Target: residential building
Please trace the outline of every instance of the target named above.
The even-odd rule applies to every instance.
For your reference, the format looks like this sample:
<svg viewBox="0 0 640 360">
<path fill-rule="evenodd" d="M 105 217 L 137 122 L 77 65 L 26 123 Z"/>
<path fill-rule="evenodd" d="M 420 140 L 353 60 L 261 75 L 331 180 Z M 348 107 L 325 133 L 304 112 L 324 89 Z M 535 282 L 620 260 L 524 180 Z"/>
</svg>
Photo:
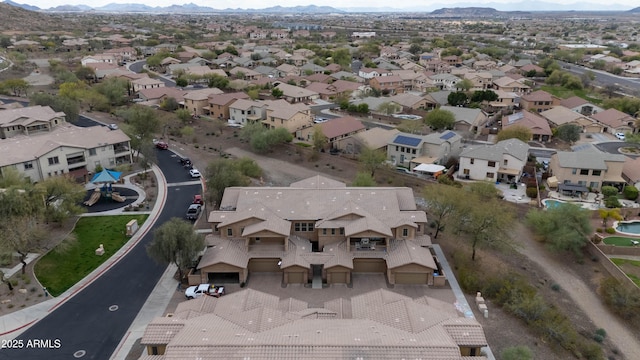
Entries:
<svg viewBox="0 0 640 360">
<path fill-rule="evenodd" d="M 464 317 L 451 303 L 428 296 L 413 299 L 386 289 L 379 289 L 347 298 L 311 303 L 295 298 L 283 298 L 252 289 L 247 289 L 217 298 L 206 296 L 180 303 L 170 317 L 156 317 L 146 328 L 140 342 L 146 349 L 139 360 L 169 360 L 191 358 L 210 358 L 212 354 L 221 359 L 265 359 L 286 358 L 306 360 L 311 359 L 394 359 L 455 360 L 486 359 L 480 349 L 488 344 L 482 327 L 476 319 Z"/>
<path fill-rule="evenodd" d="M 578 148 L 573 148 L 581 151 L 559 151 L 552 155 L 549 164 L 549 174 L 554 177 L 558 184 L 558 190 L 564 193 L 574 194 L 579 193 L 586 194 L 591 188 L 591 191 L 600 191 L 602 186 L 608 185 L 618 187 L 620 190 L 626 182 L 622 175 L 626 157 L 621 154 L 612 154 L 601 151 L 591 144 L 583 144 Z"/>
<path fill-rule="evenodd" d="M 209 96 L 223 93 L 223 91 L 217 88 L 206 88 L 204 89 L 192 90 L 187 92 L 184 96 L 184 108 L 188 110 L 192 115 L 197 116 L 204 114 L 204 108 L 209 105 Z"/>
<path fill-rule="evenodd" d="M 315 126 L 319 126 L 322 132 L 327 138 L 330 148 L 339 148 L 337 143 L 342 140 L 348 138 L 366 130 L 366 128 L 359 119 L 349 116 L 344 116 L 346 117 L 335 118 Z M 311 132 L 308 136 L 309 140 L 311 140 L 313 133 Z"/>
<path fill-rule="evenodd" d="M 397 129 L 385 129 L 378 127 L 374 127 L 372 128 L 358 133 L 350 137 L 336 141 L 333 146 L 338 149 L 343 153 L 348 154 L 359 154 L 364 147 L 375 150 L 380 150 L 387 154 L 387 148 L 388 146 L 399 132 Z"/>
<path fill-rule="evenodd" d="M 527 93 L 531 90 L 529 86 L 508 76 L 504 76 L 497 79 L 493 80 L 493 89 L 497 90 L 501 90 L 507 92 L 513 92 L 519 94 Z"/>
<path fill-rule="evenodd" d="M 254 101 L 250 99 L 238 99 L 229 106 L 229 110 L 230 116 L 229 121 L 235 124 L 245 125 L 261 121 L 266 118 L 266 110 L 267 106 L 264 102 Z"/>
<path fill-rule="evenodd" d="M 538 114 L 526 111 L 521 111 L 502 118 L 502 129 L 504 130 L 514 126 L 520 126 L 530 130 L 531 132 L 531 138 L 528 140 L 546 143 L 552 139 L 552 131 L 546 119 Z"/>
<path fill-rule="evenodd" d="M 539 113 L 550 109 L 555 106 L 560 105 L 560 99 L 547 92 L 543 90 L 540 90 L 521 96 L 520 104 L 521 108 L 528 111 L 534 111 Z"/>
<path fill-rule="evenodd" d="M 370 80 L 377 77 L 389 76 L 393 75 L 393 71 L 380 68 L 373 68 L 361 67 L 358 72 L 358 76 L 367 80 Z"/>
<path fill-rule="evenodd" d="M 138 92 L 145 89 L 149 89 L 156 88 L 165 87 L 165 85 L 163 81 L 157 79 L 153 79 L 148 77 L 143 77 L 145 78 L 136 79 L 131 81 L 131 84 L 134 92 Z"/>
<path fill-rule="evenodd" d="M 303 132 L 310 128 L 313 120 L 310 107 L 303 103 L 299 103 L 291 104 L 284 100 L 280 99 L 281 100 L 265 101 L 267 105 L 265 120 L 262 120 L 262 124 L 266 127 L 272 129 L 281 127 L 285 128 L 297 138 L 304 138 Z"/>
<path fill-rule="evenodd" d="M 599 112 L 604 111 L 604 109 L 593 104 L 584 99 L 577 96 L 574 96 L 569 98 L 561 100 L 560 105 L 561 105 L 574 111 L 586 116 L 590 116 Z"/>
<path fill-rule="evenodd" d="M 283 95 L 281 97 L 290 103 L 306 103 L 318 98 L 319 94 L 313 91 L 307 89 L 281 82 L 276 83 L 275 87 L 282 91 Z"/>
<path fill-rule="evenodd" d="M 636 119 L 629 115 L 614 108 L 611 108 L 591 115 L 591 118 L 604 125 L 603 132 L 614 134 L 619 132 L 624 133 L 629 132 L 634 133 L 636 132 L 635 123 Z"/>
<path fill-rule="evenodd" d="M 468 132 L 472 134 L 479 134 L 482 129 L 486 124 L 488 120 L 487 116 L 480 109 L 449 106 L 442 106 L 439 108 L 450 112 L 455 116 L 454 130 L 461 132 Z"/>
<path fill-rule="evenodd" d="M 563 106 L 559 105 L 554 107 L 551 109 L 541 112 L 540 115 L 545 118 L 552 127 L 556 128 L 560 126 L 568 124 L 578 126 L 582 132 L 591 133 L 599 133 L 603 132 L 603 125 L 588 117 Z"/>
<path fill-rule="evenodd" d="M 497 144 L 472 146 L 464 149 L 460 155 L 458 177 L 463 179 L 494 182 L 498 181 L 512 183 L 518 181 L 522 174 L 523 168 L 527 161 L 529 148 L 527 144 L 518 139 L 512 138 L 495 143 Z"/>
<path fill-rule="evenodd" d="M 66 123 L 66 114 L 63 112 L 56 112 L 48 106 L 38 106 L 21 107 L 3 110 L 0 110 L 0 139 L 10 138 L 21 135 L 29 136 L 52 131 L 57 127 Z"/>
<path fill-rule="evenodd" d="M 292 184 L 288 187 L 227 187 L 220 202 L 220 210 L 211 211 L 208 217 L 213 233 L 206 240 L 209 245 L 194 271 L 189 274 L 189 283 L 217 282 L 222 276 L 230 282 L 246 282 L 250 273 L 266 271 L 283 274 L 283 284 L 306 283 L 312 278 L 321 284 L 351 283 L 351 274 L 363 271 L 384 274 L 390 283 L 436 285 L 443 279 L 440 267 L 428 248 L 431 239 L 426 234 L 428 225 L 425 212 L 417 209 L 411 188 L 400 187 L 348 187 L 344 184 L 318 175 Z"/>
<path fill-rule="evenodd" d="M 404 89 L 403 80 L 399 76 L 395 75 L 388 76 L 383 76 L 373 78 L 368 82 L 372 89 L 375 89 L 383 93 L 392 94 L 396 94 L 403 93 Z"/>
<path fill-rule="evenodd" d="M 1 174 L 9 168 L 13 168 L 31 181 L 38 182 L 50 177 L 64 174 L 83 181 L 88 181 L 88 175 L 98 167 L 104 168 L 113 167 L 120 164 L 133 162 L 129 141 L 129 137 L 120 130 L 111 130 L 105 126 L 79 127 L 66 123 L 64 113 L 54 113 L 49 107 L 45 108 L 28 110 L 21 115 L 25 115 L 29 112 L 34 118 L 25 117 L 15 118 L 15 110 L 25 110 L 26 108 L 0 111 L 0 123 L 14 129 L 9 136 L 0 140 L 0 173 Z M 39 114 L 50 113 L 51 117 L 39 117 Z M 14 121 L 5 121 L 13 117 Z"/>
<path fill-rule="evenodd" d="M 439 73 L 428 77 L 433 81 L 435 86 L 442 90 L 453 90 L 456 88 L 456 84 L 462 80 L 454 75 L 446 73 Z"/>
<path fill-rule="evenodd" d="M 242 92 L 236 92 L 234 93 L 230 93 L 214 94 L 209 96 L 208 106 L 203 108 L 203 109 L 209 116 L 226 121 L 230 118 L 229 107 L 234 102 L 239 99 L 248 99 L 249 97 L 246 93 Z"/>
<path fill-rule="evenodd" d="M 406 167 L 410 169 L 420 164 L 435 164 L 442 165 L 447 163 L 449 159 L 457 157 L 461 152 L 463 148 L 462 137 L 452 131 L 448 130 L 441 133 L 434 133 L 421 136 L 413 134 L 399 133 L 390 141 L 387 147 L 387 157 L 394 165 Z"/>
</svg>

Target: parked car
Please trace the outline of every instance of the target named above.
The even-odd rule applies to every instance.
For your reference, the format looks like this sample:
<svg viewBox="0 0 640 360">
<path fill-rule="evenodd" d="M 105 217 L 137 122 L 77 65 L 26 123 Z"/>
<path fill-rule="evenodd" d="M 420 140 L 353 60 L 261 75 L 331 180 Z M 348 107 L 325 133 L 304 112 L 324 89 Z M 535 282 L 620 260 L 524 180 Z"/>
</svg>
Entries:
<svg viewBox="0 0 640 360">
<path fill-rule="evenodd" d="M 202 209 L 202 205 L 198 204 L 191 204 L 188 209 L 186 213 L 186 219 L 191 220 L 197 220 L 200 214 Z"/>
<path fill-rule="evenodd" d="M 190 159 L 186 157 L 179 157 L 178 161 L 184 166 L 187 167 L 191 167 L 192 164 Z"/>
<path fill-rule="evenodd" d="M 157 141 L 155 144 L 156 148 L 163 150 L 165 150 L 169 148 L 168 144 L 163 141 Z"/>
<path fill-rule="evenodd" d="M 106 126 L 111 130 L 117 130 L 119 128 L 117 124 L 113 123 Z"/>
<path fill-rule="evenodd" d="M 204 204 L 203 200 L 202 195 L 194 195 L 194 197 L 192 203 L 194 204 L 198 204 L 202 205 Z"/>
<path fill-rule="evenodd" d="M 620 140 L 624 141 L 625 139 L 625 134 L 623 133 L 617 132 L 619 133 L 615 133 L 615 137 Z"/>
<path fill-rule="evenodd" d="M 328 119 L 326 118 L 320 117 L 316 117 L 314 121 L 313 122 L 317 124 L 322 123 L 324 123 L 328 121 Z"/>
<path fill-rule="evenodd" d="M 201 175 L 198 169 L 193 168 L 189 170 L 189 173 L 192 178 L 200 178 L 201 176 Z"/>
<path fill-rule="evenodd" d="M 217 297 L 224 295 L 225 291 L 224 286 L 215 286 L 211 284 L 200 284 L 200 285 L 188 287 L 185 292 L 186 299 L 194 299 L 206 295 Z"/>
</svg>

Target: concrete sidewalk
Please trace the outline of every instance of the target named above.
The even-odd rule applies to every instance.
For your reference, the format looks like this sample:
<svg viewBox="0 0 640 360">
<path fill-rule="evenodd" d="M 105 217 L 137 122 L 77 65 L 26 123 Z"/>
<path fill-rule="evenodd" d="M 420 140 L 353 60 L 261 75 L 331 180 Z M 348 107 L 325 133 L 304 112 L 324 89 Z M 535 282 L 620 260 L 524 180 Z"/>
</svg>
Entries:
<svg viewBox="0 0 640 360">
<path fill-rule="evenodd" d="M 52 311 L 70 299 L 101 275 L 108 270 L 130 251 L 142 238 L 149 230 L 155 222 L 163 207 L 166 200 L 167 189 L 166 182 L 163 174 L 158 167 L 154 165 L 152 169 L 158 181 L 158 199 L 147 220 L 123 247 L 104 263 L 79 282 L 59 296 L 29 307 L 0 317 L 0 340 L 6 340 L 13 339 L 19 335 L 35 323 L 46 316 Z"/>
</svg>

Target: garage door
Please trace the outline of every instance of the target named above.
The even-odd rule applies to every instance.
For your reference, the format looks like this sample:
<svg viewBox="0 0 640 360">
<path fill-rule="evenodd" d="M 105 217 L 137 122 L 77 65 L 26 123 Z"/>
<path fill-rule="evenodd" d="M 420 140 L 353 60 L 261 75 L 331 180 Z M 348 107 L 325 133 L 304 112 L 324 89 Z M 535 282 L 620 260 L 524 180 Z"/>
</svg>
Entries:
<svg viewBox="0 0 640 360">
<path fill-rule="evenodd" d="M 280 266 L 277 263 L 281 260 L 278 258 L 270 258 L 272 259 L 266 258 L 268 259 L 250 259 L 248 266 L 249 272 L 281 272 Z"/>
<path fill-rule="evenodd" d="M 386 270 L 386 262 L 382 259 L 353 259 L 353 265 L 354 267 L 353 272 L 378 273 L 384 273 Z"/>
<path fill-rule="evenodd" d="M 288 275 L 288 283 L 292 284 L 297 283 L 303 283 L 304 281 L 304 273 L 300 272 L 289 272 Z"/>
<path fill-rule="evenodd" d="M 341 283 L 342 284 L 347 283 L 347 272 L 331 272 L 331 279 L 330 283 L 335 284 Z"/>
<path fill-rule="evenodd" d="M 208 274 L 208 282 L 212 284 L 225 284 L 240 283 L 240 274 L 237 272 L 212 272 Z"/>
<path fill-rule="evenodd" d="M 428 274 L 426 273 L 395 273 L 395 284 L 427 284 Z"/>
</svg>

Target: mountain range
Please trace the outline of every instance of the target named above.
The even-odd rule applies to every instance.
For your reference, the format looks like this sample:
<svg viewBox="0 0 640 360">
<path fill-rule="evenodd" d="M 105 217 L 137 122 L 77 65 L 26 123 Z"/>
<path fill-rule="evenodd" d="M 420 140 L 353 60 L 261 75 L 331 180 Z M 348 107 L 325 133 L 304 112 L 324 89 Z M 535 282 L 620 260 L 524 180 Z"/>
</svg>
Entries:
<svg viewBox="0 0 640 360">
<path fill-rule="evenodd" d="M 289 7 L 276 6 L 260 9 L 247 9 L 235 8 L 217 9 L 192 3 L 181 5 L 174 5 L 163 7 L 154 7 L 142 4 L 132 3 L 124 4 L 112 3 L 99 7 L 93 7 L 86 5 L 64 5 L 43 9 L 30 5 L 17 3 L 10 0 L 5 0 L 4 3 L 32 11 L 59 12 L 84 12 L 88 11 L 101 12 L 144 13 L 180 13 L 184 14 L 205 13 L 257 13 L 255 12 L 274 14 L 294 13 L 317 14 L 367 12 L 412 12 L 427 13 L 431 10 L 433 15 L 442 15 L 452 14 L 463 9 L 466 14 L 477 11 L 484 16 L 490 13 L 534 11 L 625 11 L 631 13 L 640 13 L 640 6 L 629 10 L 627 6 L 616 4 L 600 4 L 588 3 L 560 4 L 554 3 L 525 1 L 517 3 L 486 3 L 481 7 L 476 3 L 432 4 L 417 8 L 394 8 L 390 7 L 380 8 L 359 7 L 355 8 L 336 8 L 328 6 L 319 6 L 313 5 Z M 456 8 L 449 8 L 453 4 Z"/>
</svg>

